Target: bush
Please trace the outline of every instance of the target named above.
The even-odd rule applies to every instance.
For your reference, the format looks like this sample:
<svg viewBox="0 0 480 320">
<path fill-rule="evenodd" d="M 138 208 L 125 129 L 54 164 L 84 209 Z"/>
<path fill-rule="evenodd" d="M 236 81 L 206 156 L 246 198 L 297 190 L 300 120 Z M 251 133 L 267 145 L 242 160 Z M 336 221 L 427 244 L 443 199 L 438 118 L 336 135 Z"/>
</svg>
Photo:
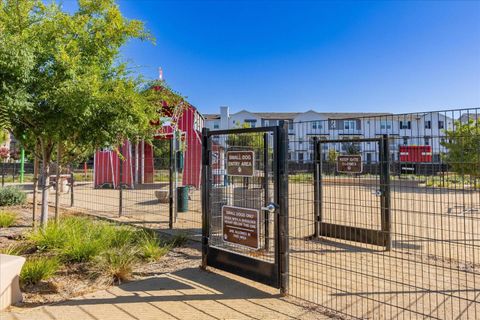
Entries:
<svg viewBox="0 0 480 320">
<path fill-rule="evenodd" d="M 0 212 L 0 228 L 6 228 L 11 226 L 15 223 L 17 218 L 15 213 L 11 212 Z"/>
<path fill-rule="evenodd" d="M 188 235 L 184 233 L 179 233 L 174 236 L 171 241 L 171 245 L 174 247 L 180 247 L 185 245 L 188 240 Z"/>
<path fill-rule="evenodd" d="M 65 228 L 66 229 L 63 223 L 57 224 L 51 222 L 44 228 L 38 228 L 28 235 L 28 238 L 36 245 L 38 249 L 43 250 L 49 250 L 62 248 L 65 244 L 67 235 Z"/>
<path fill-rule="evenodd" d="M 20 280 L 23 285 L 37 284 L 39 281 L 46 280 L 55 274 L 55 272 L 60 268 L 60 264 L 56 258 L 38 257 L 40 258 L 34 258 L 26 261 L 24 265 L 20 274 Z"/>
<path fill-rule="evenodd" d="M 6 206 L 21 205 L 26 203 L 27 196 L 24 192 L 15 187 L 2 187 L 4 188 L 0 188 L 0 206 Z"/>
<path fill-rule="evenodd" d="M 14 243 L 16 244 L 12 244 L 7 247 L 0 249 L 0 254 L 13 255 L 14 255 L 18 256 L 31 249 L 30 245 L 26 244 L 18 243 Z"/>
<path fill-rule="evenodd" d="M 152 262 L 157 260 L 161 257 L 165 255 L 170 250 L 170 246 L 163 244 L 158 237 L 154 234 L 145 232 L 142 237 L 138 244 L 139 252 L 140 257 L 145 260 Z"/>
<path fill-rule="evenodd" d="M 92 260 L 96 256 L 104 249 L 104 245 L 101 239 L 93 239 L 90 237 L 83 237 L 79 235 L 77 236 L 70 236 L 66 242 L 64 247 L 60 250 L 60 254 L 63 260 L 67 262 L 87 262 Z"/>
<path fill-rule="evenodd" d="M 137 257 L 138 251 L 134 247 L 124 246 L 126 247 L 114 248 L 106 251 L 101 254 L 98 259 L 97 264 L 102 273 L 106 275 L 113 283 L 120 283 L 127 280 L 131 279 L 132 271 L 133 267 L 137 261 L 136 255 Z"/>
</svg>

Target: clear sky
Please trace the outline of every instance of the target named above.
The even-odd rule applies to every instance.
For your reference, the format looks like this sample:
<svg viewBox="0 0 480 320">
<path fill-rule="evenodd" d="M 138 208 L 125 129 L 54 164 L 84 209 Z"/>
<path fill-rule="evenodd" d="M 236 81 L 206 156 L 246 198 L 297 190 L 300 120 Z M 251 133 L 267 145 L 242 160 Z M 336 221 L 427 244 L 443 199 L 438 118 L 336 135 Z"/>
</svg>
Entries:
<svg viewBox="0 0 480 320">
<path fill-rule="evenodd" d="M 229 105 L 232 111 L 247 109 L 254 111 L 346 111 L 408 112 L 480 106 L 480 1 L 424 1 L 328 2 L 318 1 L 163 1 L 121 0 L 119 5 L 126 16 L 145 21 L 147 27 L 156 38 L 156 45 L 134 41 L 124 48 L 124 56 L 131 60 L 137 71 L 149 78 L 157 78 L 159 65 L 163 68 L 165 79 L 174 89 L 189 97 L 189 101 L 205 113 L 217 113 L 220 105 Z"/>
</svg>

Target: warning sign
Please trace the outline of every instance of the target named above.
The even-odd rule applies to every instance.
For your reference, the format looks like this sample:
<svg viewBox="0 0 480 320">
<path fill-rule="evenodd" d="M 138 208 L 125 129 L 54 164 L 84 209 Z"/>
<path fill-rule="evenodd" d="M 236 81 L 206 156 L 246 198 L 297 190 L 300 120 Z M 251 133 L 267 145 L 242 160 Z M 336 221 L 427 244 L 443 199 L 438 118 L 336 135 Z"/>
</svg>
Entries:
<svg viewBox="0 0 480 320">
<path fill-rule="evenodd" d="M 340 155 L 338 156 L 337 157 L 337 171 L 340 173 L 361 173 L 363 169 L 362 166 L 362 159 L 361 155 Z"/>
<path fill-rule="evenodd" d="M 222 206 L 223 241 L 255 249 L 259 248 L 258 230 L 259 224 L 259 210 L 232 206 Z"/>
<path fill-rule="evenodd" d="M 227 174 L 231 176 L 254 176 L 254 171 L 255 155 L 253 151 L 227 151 Z"/>
</svg>

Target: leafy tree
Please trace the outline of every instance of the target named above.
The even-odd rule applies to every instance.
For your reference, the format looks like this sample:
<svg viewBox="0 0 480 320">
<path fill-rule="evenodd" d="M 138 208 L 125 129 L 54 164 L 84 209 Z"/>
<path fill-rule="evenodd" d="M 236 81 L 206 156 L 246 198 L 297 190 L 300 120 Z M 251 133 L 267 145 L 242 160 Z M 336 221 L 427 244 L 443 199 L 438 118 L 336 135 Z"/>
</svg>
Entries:
<svg viewBox="0 0 480 320">
<path fill-rule="evenodd" d="M 47 5 L 39 0 L 0 0 L 0 105 L 4 106 L 13 132 L 25 147 L 36 154 L 42 163 L 41 181 L 42 191 L 42 210 L 41 221 L 44 226 L 48 218 L 48 194 L 50 167 L 55 153 L 69 160 L 91 154 L 97 147 L 114 146 L 129 138 L 134 139 L 151 132 L 150 120 L 155 118 L 156 110 L 141 93 L 141 81 L 131 78 L 124 63 L 119 62 L 120 47 L 131 38 L 150 39 L 141 22 L 124 18 L 114 0 L 78 0 L 78 11 L 72 14 L 62 11 L 61 6 L 54 2 Z"/>
<path fill-rule="evenodd" d="M 474 120 L 470 119 L 466 124 L 459 121 L 455 121 L 454 129 L 450 130 L 445 130 L 445 141 L 441 143 L 448 151 L 443 156 L 443 160 L 452 167 L 454 171 L 461 175 L 468 175 L 476 180 L 480 177 L 480 119 Z"/>
</svg>

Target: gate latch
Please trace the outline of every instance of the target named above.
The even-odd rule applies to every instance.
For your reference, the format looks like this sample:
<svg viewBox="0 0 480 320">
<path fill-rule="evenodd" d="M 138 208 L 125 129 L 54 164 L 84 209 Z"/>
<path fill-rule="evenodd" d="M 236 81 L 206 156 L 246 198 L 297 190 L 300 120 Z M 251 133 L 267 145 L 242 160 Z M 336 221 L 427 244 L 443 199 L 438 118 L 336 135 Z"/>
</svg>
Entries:
<svg viewBox="0 0 480 320">
<path fill-rule="evenodd" d="M 382 196 L 383 194 L 383 192 L 381 190 L 377 189 L 378 190 L 373 190 L 372 193 L 373 194 L 377 196 Z"/>
<path fill-rule="evenodd" d="M 261 207 L 261 210 L 266 211 L 268 211 L 270 213 L 274 213 L 277 208 L 278 208 L 280 207 L 276 204 L 272 202 L 268 204 L 264 207 Z"/>
</svg>

